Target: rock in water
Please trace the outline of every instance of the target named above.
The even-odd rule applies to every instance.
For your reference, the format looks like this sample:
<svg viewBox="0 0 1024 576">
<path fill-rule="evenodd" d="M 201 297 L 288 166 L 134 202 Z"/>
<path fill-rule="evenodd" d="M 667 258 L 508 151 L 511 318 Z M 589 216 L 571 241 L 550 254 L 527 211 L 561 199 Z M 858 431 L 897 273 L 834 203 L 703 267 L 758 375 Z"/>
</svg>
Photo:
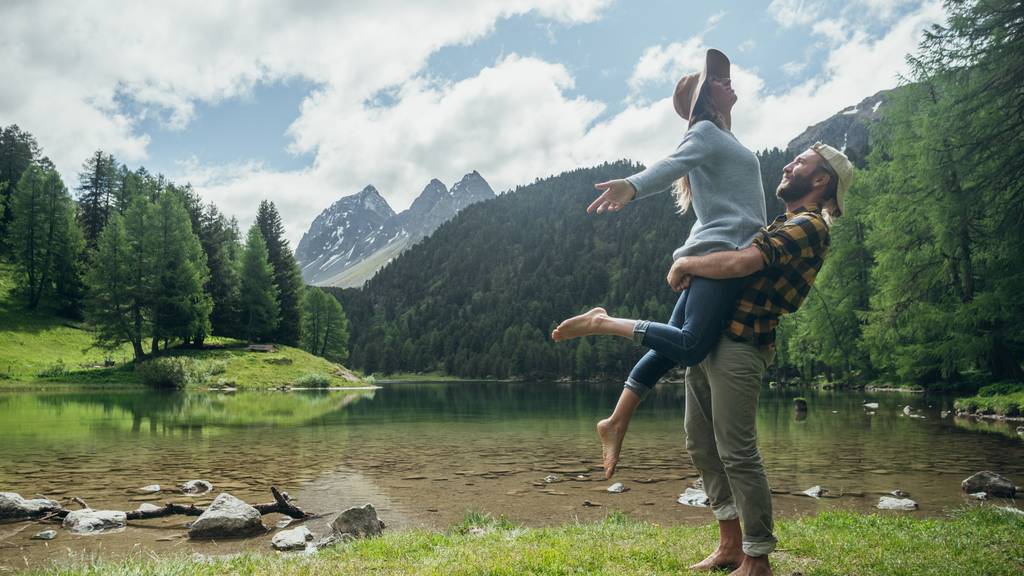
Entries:
<svg viewBox="0 0 1024 576">
<path fill-rule="evenodd" d="M 362 507 L 352 507 L 341 513 L 332 523 L 333 534 L 340 536 L 346 534 L 356 538 L 377 536 L 381 534 L 385 526 L 383 522 L 378 518 L 376 511 L 372 504 L 367 504 Z"/>
<path fill-rule="evenodd" d="M 969 494 L 979 492 L 985 492 L 991 497 L 998 497 L 1013 498 L 1016 492 L 1016 486 L 1007 478 L 991 471 L 981 471 L 969 477 L 962 482 L 962 489 Z"/>
<path fill-rule="evenodd" d="M 281 551 L 302 550 L 306 548 L 307 542 L 313 539 L 314 536 L 305 525 L 294 529 L 281 531 L 273 536 L 271 544 L 274 548 Z"/>
<path fill-rule="evenodd" d="M 988 495 L 987 494 L 987 493 L 982 491 L 982 492 L 971 493 L 967 495 L 978 500 L 987 500 Z"/>
<path fill-rule="evenodd" d="M 190 527 L 188 533 L 189 537 L 194 539 L 231 538 L 243 537 L 266 531 L 262 521 L 261 514 L 255 508 L 227 493 L 221 493 Z"/>
<path fill-rule="evenodd" d="M 54 501 L 46 499 L 24 499 L 19 494 L 10 492 L 0 492 L 0 519 L 14 519 L 36 517 L 59 509 L 60 505 Z"/>
<path fill-rule="evenodd" d="M 911 415 L 913 410 L 911 406 L 907 405 L 903 408 L 903 414 L 907 416 Z"/>
<path fill-rule="evenodd" d="M 214 487 L 210 482 L 203 480 L 191 480 L 182 484 L 180 488 L 183 493 L 191 495 L 200 495 L 208 493 L 212 491 Z"/>
<path fill-rule="evenodd" d="M 161 509 L 160 507 L 150 503 L 141 503 L 137 509 L 137 511 L 142 512 L 152 512 L 157 511 Z"/>
<path fill-rule="evenodd" d="M 607 488 L 606 490 L 611 493 L 620 493 L 624 492 L 628 490 L 622 483 L 616 482 Z"/>
<path fill-rule="evenodd" d="M 876 402 L 865 402 L 864 401 L 863 406 L 865 409 L 876 410 L 879 408 L 879 404 Z"/>
<path fill-rule="evenodd" d="M 914 501 L 910 499 L 904 498 L 903 499 L 884 496 L 880 498 L 880 499 L 876 507 L 882 510 L 902 510 L 906 511 L 911 510 L 915 510 L 918 508 L 918 504 Z"/>
<path fill-rule="evenodd" d="M 122 528 L 126 525 L 127 518 L 125 512 L 121 511 L 84 509 L 71 512 L 64 518 L 63 527 L 76 534 L 86 534 L 95 533 Z"/>
<path fill-rule="evenodd" d="M 687 487 L 677 500 L 678 503 L 690 506 L 699 507 L 708 507 L 710 504 L 709 498 L 703 490 L 695 488 L 691 488 Z"/>
<path fill-rule="evenodd" d="M 57 532 L 54 530 L 46 530 L 38 533 L 32 536 L 31 539 L 36 540 L 54 540 L 57 536 Z"/>
<path fill-rule="evenodd" d="M 137 489 L 136 492 L 143 494 L 153 494 L 161 492 L 161 486 L 158 484 L 151 484 L 153 485 L 148 485 Z"/>
</svg>

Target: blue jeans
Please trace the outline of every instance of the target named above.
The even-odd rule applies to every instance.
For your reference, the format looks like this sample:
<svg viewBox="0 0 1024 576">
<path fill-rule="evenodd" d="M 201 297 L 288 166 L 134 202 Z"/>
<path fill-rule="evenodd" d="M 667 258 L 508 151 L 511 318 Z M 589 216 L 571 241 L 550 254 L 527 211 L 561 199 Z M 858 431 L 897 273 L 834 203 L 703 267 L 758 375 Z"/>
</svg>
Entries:
<svg viewBox="0 0 1024 576">
<path fill-rule="evenodd" d="M 744 283 L 745 278 L 718 280 L 694 277 L 687 289 L 682 292 L 676 304 L 668 324 L 639 320 L 634 330 L 635 340 L 651 349 L 637 362 L 624 385 L 643 398 L 653 389 L 659 379 L 675 366 L 692 366 L 701 362 L 720 338 L 723 330 L 733 313 L 735 302 Z"/>
</svg>

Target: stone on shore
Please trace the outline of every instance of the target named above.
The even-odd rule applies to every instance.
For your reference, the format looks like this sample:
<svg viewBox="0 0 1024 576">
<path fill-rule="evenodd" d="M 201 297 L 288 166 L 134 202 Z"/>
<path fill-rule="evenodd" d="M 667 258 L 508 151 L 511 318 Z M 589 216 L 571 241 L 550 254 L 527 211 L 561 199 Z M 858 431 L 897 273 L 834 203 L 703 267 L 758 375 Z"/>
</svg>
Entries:
<svg viewBox="0 0 1024 576">
<path fill-rule="evenodd" d="M 1016 492 L 1016 486 L 1007 478 L 1001 475 L 991 471 L 981 471 L 969 477 L 962 482 L 962 490 L 969 494 L 980 492 L 984 492 L 990 497 L 998 497 L 1013 498 Z"/>
<path fill-rule="evenodd" d="M 699 507 L 707 507 L 711 504 L 709 498 L 703 489 L 687 487 L 677 500 L 678 503 L 690 506 Z"/>
<path fill-rule="evenodd" d="M 620 493 L 624 492 L 629 489 L 619 482 L 617 482 L 606 488 L 606 490 L 611 493 Z"/>
<path fill-rule="evenodd" d="M 54 530 L 46 530 L 37 533 L 30 538 L 33 540 L 54 540 L 57 536 L 57 532 Z"/>
<path fill-rule="evenodd" d="M 244 537 L 267 531 L 262 522 L 261 514 L 252 506 L 227 493 L 221 493 L 189 528 L 188 537 L 195 539 L 234 538 Z"/>
<path fill-rule="evenodd" d="M 93 534 L 125 527 L 127 520 L 125 512 L 121 511 L 84 509 L 70 512 L 64 519 L 62 526 L 73 533 L 80 534 Z"/>
<path fill-rule="evenodd" d="M 802 492 L 805 495 L 817 499 L 823 496 L 828 493 L 828 490 L 819 485 L 816 485 Z"/>
<path fill-rule="evenodd" d="M 24 499 L 19 494 L 11 492 L 0 492 L 0 519 L 16 519 L 40 516 L 52 511 L 60 509 L 59 503 L 46 499 Z"/>
<path fill-rule="evenodd" d="M 283 551 L 304 550 L 307 546 L 307 542 L 312 540 L 314 536 L 305 525 L 294 529 L 281 531 L 274 535 L 271 542 L 273 548 L 277 550 Z"/>
<path fill-rule="evenodd" d="M 333 534 L 340 537 L 346 534 L 354 538 L 370 537 L 379 536 L 385 527 L 384 522 L 379 519 L 373 505 L 369 503 L 361 507 L 352 507 L 342 512 L 332 523 Z"/>
<path fill-rule="evenodd" d="M 210 482 L 203 480 L 191 480 L 184 483 L 179 487 L 184 494 L 195 495 L 200 495 L 208 493 L 212 491 L 214 487 Z"/>
<path fill-rule="evenodd" d="M 876 506 L 880 510 L 901 510 L 906 511 L 915 510 L 918 508 L 918 504 L 914 501 L 908 498 L 897 498 L 882 496 Z"/>
</svg>

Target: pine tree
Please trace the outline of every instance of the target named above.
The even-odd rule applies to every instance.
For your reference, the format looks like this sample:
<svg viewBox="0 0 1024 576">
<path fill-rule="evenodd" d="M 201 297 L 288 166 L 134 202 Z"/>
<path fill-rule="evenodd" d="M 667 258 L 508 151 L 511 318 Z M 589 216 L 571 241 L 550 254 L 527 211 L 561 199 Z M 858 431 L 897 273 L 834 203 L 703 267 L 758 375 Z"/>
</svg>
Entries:
<svg viewBox="0 0 1024 576">
<path fill-rule="evenodd" d="M 74 250 L 74 231 L 70 229 L 69 219 L 73 213 L 73 203 L 56 171 L 45 159 L 41 165 L 32 164 L 23 173 L 12 201 L 13 218 L 11 228 L 15 260 L 19 270 L 19 287 L 30 309 L 36 309 L 45 295 L 53 292 L 55 272 L 67 273 L 66 269 L 58 269 L 59 265 L 65 263 L 69 251 Z"/>
<path fill-rule="evenodd" d="M 205 254 L 196 235 L 192 232 L 191 223 L 181 195 L 173 192 L 166 192 L 161 194 L 154 207 L 151 237 L 148 247 L 152 254 L 151 261 L 157 264 L 155 287 L 151 303 L 153 324 L 153 349 L 156 350 L 160 341 L 167 345 L 172 338 L 201 346 L 210 329 L 209 317 L 213 302 L 203 289 L 209 275 Z"/>
<path fill-rule="evenodd" d="M 338 300 L 319 288 L 311 286 L 307 288 L 303 303 L 303 348 L 311 353 L 336 362 L 342 362 L 348 357 L 348 321 Z M 407 339 L 406 344 L 410 344 L 411 352 L 411 344 Z"/>
<path fill-rule="evenodd" d="M 152 246 L 152 227 L 154 206 L 145 195 L 135 195 L 123 215 L 126 247 L 124 253 L 126 261 L 127 275 L 124 285 L 124 303 L 130 316 L 127 331 L 126 341 L 131 342 L 136 360 L 141 360 L 145 355 L 142 343 L 152 334 L 152 303 L 156 288 L 156 280 L 160 263 L 154 260 L 156 253 Z M 105 262 L 102 266 L 110 266 L 114 264 Z"/>
<path fill-rule="evenodd" d="M 136 361 L 144 357 L 141 334 L 137 331 L 135 321 L 140 309 L 133 298 L 133 259 L 139 254 L 133 254 L 125 230 L 124 217 L 115 213 L 111 217 L 99 238 L 93 265 L 85 277 L 89 293 L 87 317 L 96 330 L 96 342 L 99 347 L 107 349 L 116 349 L 126 342 L 132 343 Z"/>
<path fill-rule="evenodd" d="M 280 216 L 272 202 L 263 199 L 259 205 L 256 220 L 266 244 L 270 262 L 274 271 L 274 282 L 278 292 L 280 319 L 275 335 L 275 340 L 283 344 L 298 345 L 301 339 L 301 325 L 303 284 L 300 270 L 288 242 L 285 238 L 285 230 Z"/>
<path fill-rule="evenodd" d="M 202 211 L 199 230 L 199 237 L 205 253 L 210 274 L 205 288 L 214 303 L 210 318 L 212 333 L 223 336 L 241 336 L 240 325 L 239 294 L 239 269 L 241 253 L 237 223 L 225 217 L 211 202 Z"/>
<path fill-rule="evenodd" d="M 243 324 L 243 332 L 246 339 L 256 342 L 270 341 L 273 337 L 278 326 L 279 312 L 277 292 L 265 242 L 257 224 L 253 224 L 249 230 L 242 258 L 240 289 L 240 305 Z"/>
<path fill-rule="evenodd" d="M 118 168 L 112 155 L 97 150 L 83 165 L 79 177 L 78 194 L 80 223 L 86 242 L 90 249 L 95 248 L 97 240 L 111 212 L 117 208 L 118 196 Z"/>
<path fill-rule="evenodd" d="M 11 207 L 12 199 L 23 173 L 31 164 L 39 159 L 40 153 L 39 147 L 34 137 L 13 124 L 0 129 L 0 256 L 7 254 L 10 249 L 10 228 L 13 217 L 13 211 Z"/>
</svg>

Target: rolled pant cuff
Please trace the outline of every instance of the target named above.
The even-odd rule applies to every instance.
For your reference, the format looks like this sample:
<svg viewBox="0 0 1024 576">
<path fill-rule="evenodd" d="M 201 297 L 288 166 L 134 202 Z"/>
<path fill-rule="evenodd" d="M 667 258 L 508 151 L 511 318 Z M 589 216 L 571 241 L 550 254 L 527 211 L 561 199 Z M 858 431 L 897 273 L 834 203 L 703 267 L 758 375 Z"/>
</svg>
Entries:
<svg viewBox="0 0 1024 576">
<path fill-rule="evenodd" d="M 623 387 L 628 389 L 635 393 L 642 400 L 646 398 L 651 392 L 652 388 L 645 385 L 635 380 L 632 377 L 628 377 Z"/>
<path fill-rule="evenodd" d="M 635 322 L 632 340 L 634 344 L 638 346 L 642 345 L 648 327 L 651 322 L 647 320 L 639 320 Z"/>
<path fill-rule="evenodd" d="M 739 518 L 738 510 L 734 504 L 730 502 L 721 506 L 711 509 L 717 521 L 734 520 Z"/>
<path fill-rule="evenodd" d="M 776 538 L 769 538 L 771 539 L 754 541 L 744 539 L 742 546 L 743 551 L 746 556 L 757 557 L 765 556 L 773 552 L 776 546 Z"/>
</svg>

